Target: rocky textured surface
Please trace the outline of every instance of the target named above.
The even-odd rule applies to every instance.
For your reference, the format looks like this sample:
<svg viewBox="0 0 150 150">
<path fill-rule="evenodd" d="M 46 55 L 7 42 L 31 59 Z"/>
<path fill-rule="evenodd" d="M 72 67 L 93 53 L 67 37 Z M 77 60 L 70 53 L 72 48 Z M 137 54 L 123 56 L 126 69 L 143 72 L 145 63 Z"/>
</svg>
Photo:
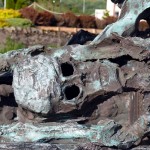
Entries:
<svg viewBox="0 0 150 150">
<path fill-rule="evenodd" d="M 3 150 L 21 150 L 19 149 L 24 150 L 30 150 L 34 149 L 43 150 L 59 150 L 61 149 L 57 147 L 57 146 L 49 144 L 43 143 L 4 143 L 0 144 L 0 149 Z"/>
<path fill-rule="evenodd" d="M 9 143 L 8 148 L 14 142 L 13 146 L 17 148 L 17 143 L 23 142 L 25 145 L 26 148 L 35 146 L 39 147 L 38 143 L 50 142 L 57 145 L 56 149 L 63 149 L 60 145 L 70 143 L 71 149 L 105 149 L 104 145 L 111 149 L 115 148 L 124 149 L 130 149 L 142 143 L 146 144 L 145 139 L 149 144 L 150 124 L 150 81 L 149 77 L 150 71 L 150 38 L 145 39 L 134 37 L 122 37 L 124 32 L 129 36 L 134 29 L 133 23 L 139 14 L 143 11 L 148 8 L 149 2 L 144 0 L 139 0 L 144 4 L 140 6 L 134 1 L 129 0 L 123 3 L 123 9 L 119 21 L 108 27 L 91 43 L 86 45 L 73 45 L 67 46 L 57 49 L 46 49 L 40 45 L 17 51 L 13 51 L 0 55 L 0 69 L 1 73 L 0 80 L 0 93 L 1 97 L 0 104 L 0 115 L 1 119 L 0 132 L 0 142 L 5 143 Z M 136 11 L 129 23 L 128 20 L 133 13 L 131 7 Z M 35 142 L 35 145 L 29 144 L 24 143 L 25 142 Z M 4 82 L 3 78 L 8 78 L 8 82 Z M 119 34 L 113 34 L 114 30 Z M 6 148 L 4 143 L 2 146 Z M 68 149 L 65 145 L 64 149 Z"/>
<path fill-rule="evenodd" d="M 17 68 L 16 66 L 13 73 L 13 85 L 15 96 L 16 102 L 25 108 L 26 108 L 33 111 L 33 112 L 45 114 L 52 112 L 52 103 L 53 99 L 59 99 L 61 91 L 60 88 L 60 83 L 56 82 L 58 81 L 58 75 L 56 71 L 55 70 L 55 66 L 52 60 L 42 55 L 41 55 L 33 57 L 29 57 L 24 60 L 23 60 L 21 64 L 17 64 Z"/>
<path fill-rule="evenodd" d="M 145 114 L 147 115 L 142 115 L 131 127 L 127 128 L 123 127 L 119 124 L 116 123 L 112 120 L 104 119 L 106 120 L 100 120 L 97 125 L 91 125 L 90 127 L 81 125 L 74 123 L 67 123 L 60 124 L 56 123 L 46 124 L 32 124 L 24 123 L 26 124 L 18 123 L 14 123 L 10 125 L 6 125 L 0 126 L 1 142 L 36 142 L 44 140 L 61 139 L 76 139 L 84 141 L 84 143 L 89 142 L 87 141 L 94 143 L 99 143 L 99 145 L 103 145 L 111 147 L 116 146 L 122 149 L 126 149 L 130 147 L 134 144 L 139 144 L 139 140 L 147 133 L 150 131 L 149 126 L 150 121 L 150 117 L 149 114 Z"/>
<path fill-rule="evenodd" d="M 27 47 L 35 45 L 40 44 L 47 46 L 58 47 L 62 46 L 67 43 L 67 42 L 70 38 L 72 35 L 69 33 L 68 33 L 61 31 L 62 32 L 56 31 L 45 31 L 37 28 L 31 27 L 26 28 L 16 27 L 5 27 L 0 29 L 0 44 L 1 46 L 5 45 L 8 38 L 12 39 L 12 40 L 21 42 L 22 43 Z"/>
<path fill-rule="evenodd" d="M 92 142 L 97 142 L 101 145 L 110 146 L 116 146 L 120 148 L 127 148 L 133 145 L 137 145 L 144 135 L 145 137 L 149 131 L 149 75 L 149 58 L 150 54 L 149 49 L 150 44 L 149 39 L 144 40 L 140 38 L 124 38 L 114 34 L 113 38 L 109 38 L 96 46 L 88 45 L 74 45 L 62 47 L 63 48 L 57 50 L 45 49 L 41 46 L 33 47 L 26 49 L 6 53 L 1 55 L 4 65 L 0 65 L 2 70 L 13 71 L 13 88 L 15 99 L 18 105 L 12 107 L 16 108 L 9 109 L 14 115 L 7 113 L 8 105 L 7 103 L 2 105 L 2 113 L 8 121 L 2 120 L 5 123 L 10 123 L 15 121 L 24 123 L 14 123 L 10 125 L 4 125 L 0 126 L 1 130 L 1 142 L 8 142 L 12 141 L 19 142 L 39 141 L 55 139 L 81 139 L 85 143 L 89 141 Z M 66 122 L 59 125 L 51 122 Z M 52 126 L 52 125 L 58 126 L 57 131 Z M 35 140 L 31 135 L 31 133 L 37 138 Z M 103 125 L 103 121 L 108 125 Z M 112 120 L 110 124 L 108 119 Z M 42 122 L 42 125 L 37 123 Z M 3 102 L 7 100 L 4 98 Z M 100 135 L 94 135 L 95 133 Z"/>
<path fill-rule="evenodd" d="M 117 91 L 121 90 L 122 84 L 125 84 L 118 81 L 116 73 L 118 71 L 119 74 L 121 74 L 119 68 L 114 64 L 109 61 L 105 61 L 101 62 L 98 61 L 94 62 L 87 62 L 83 63 L 73 62 L 66 60 L 64 60 L 68 62 L 61 62 L 57 63 L 57 60 L 53 58 L 54 59 L 41 55 L 33 57 L 30 57 L 24 60 L 21 64 L 17 64 L 14 70 L 13 85 L 16 101 L 19 104 L 23 107 L 29 109 L 34 112 L 38 113 L 47 114 L 53 111 L 56 113 L 59 112 L 68 112 L 76 109 L 80 109 L 85 101 L 91 101 L 91 96 L 93 100 L 93 98 L 104 94 L 104 93 Z M 51 107 L 57 102 L 59 103 L 55 107 Z M 105 72 L 106 73 L 105 77 L 101 75 Z M 70 72 L 68 71 L 70 66 Z M 100 75 L 99 70 L 101 73 Z M 67 106 L 70 105 L 70 107 Z"/>
</svg>

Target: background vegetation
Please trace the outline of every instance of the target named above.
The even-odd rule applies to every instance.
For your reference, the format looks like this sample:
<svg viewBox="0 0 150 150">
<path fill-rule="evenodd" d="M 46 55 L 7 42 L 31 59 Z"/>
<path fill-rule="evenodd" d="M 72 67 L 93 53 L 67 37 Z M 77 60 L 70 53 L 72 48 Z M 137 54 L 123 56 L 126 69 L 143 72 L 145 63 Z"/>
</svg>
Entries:
<svg viewBox="0 0 150 150">
<path fill-rule="evenodd" d="M 29 26 L 28 27 L 33 25 L 31 21 L 30 20 L 25 18 L 20 18 L 22 17 L 20 12 L 18 10 L 8 9 L 0 9 L 0 27 L 11 26 L 16 26 L 25 27 Z"/>
<path fill-rule="evenodd" d="M 45 8 L 52 11 L 61 12 L 65 13 L 66 12 L 70 11 L 76 14 L 90 14 L 88 15 L 94 14 L 96 8 L 97 9 L 105 9 L 106 7 L 106 0 L 85 0 L 85 12 L 83 12 L 83 0 L 7 0 L 7 5 L 6 3 L 7 8 L 18 9 L 25 7 L 29 5 L 34 2 L 34 1 L 38 3 Z M 3 4 L 4 0 L 0 0 L 0 7 L 3 7 Z"/>
<path fill-rule="evenodd" d="M 6 24 L 7 22 L 9 26 L 20 27 L 29 27 L 33 26 L 33 24 L 29 19 L 23 18 L 12 18 L 4 20 L 6 21 Z"/>
<path fill-rule="evenodd" d="M 25 45 L 23 43 L 10 39 L 12 38 L 7 38 L 5 45 L 0 45 L 0 53 L 5 53 L 9 51 L 14 50 L 25 48 Z"/>
<path fill-rule="evenodd" d="M 66 12 L 70 11 L 76 14 L 86 14 L 90 14 L 88 15 L 94 14 L 96 8 L 97 9 L 105 9 L 106 7 L 106 0 L 85 0 L 85 12 L 83 13 L 83 3 L 84 1 L 82 0 L 36 0 L 39 4 L 50 10 L 52 10 L 58 12 Z"/>
<path fill-rule="evenodd" d="M 6 0 L 6 8 L 9 9 L 20 9 L 29 5 L 35 1 L 33 0 Z M 2 8 L 4 5 L 4 0 L 0 0 L 0 7 Z"/>
<path fill-rule="evenodd" d="M 108 23 L 109 22 L 108 20 L 114 21 L 114 18 L 110 18 L 106 21 L 107 20 L 100 21 L 102 20 L 96 20 L 94 17 L 89 15 L 94 15 L 95 9 L 105 9 L 106 7 L 106 0 L 6 0 L 6 9 L 0 9 L 0 27 L 11 26 L 15 26 L 28 27 L 34 25 L 56 26 L 78 27 L 85 28 L 101 28 L 105 27 Z M 0 45 L 0 53 L 4 53 L 11 50 L 20 49 L 25 47 L 25 45 L 24 44 L 17 41 L 11 40 L 13 39 L 8 38 L 5 45 Z M 28 8 L 25 6 L 28 6 L 34 2 L 36 2 L 45 8 L 51 11 L 59 12 L 64 14 L 62 14 L 58 15 L 44 11 L 39 9 Z M 4 0 L 0 0 L 0 8 L 4 8 Z"/>
<path fill-rule="evenodd" d="M 95 16 L 85 15 L 75 15 L 74 13 L 70 12 L 69 12 L 62 14 L 54 14 L 49 12 L 43 11 L 38 11 L 35 9 L 31 7 L 28 7 L 21 9 L 20 12 L 24 18 L 30 19 L 34 25 L 39 26 L 64 26 L 69 27 L 86 28 L 97 28 L 102 29 L 107 25 L 116 21 L 117 18 L 113 17 L 114 16 L 105 15 L 104 19 L 101 20 L 94 17 Z"/>
</svg>

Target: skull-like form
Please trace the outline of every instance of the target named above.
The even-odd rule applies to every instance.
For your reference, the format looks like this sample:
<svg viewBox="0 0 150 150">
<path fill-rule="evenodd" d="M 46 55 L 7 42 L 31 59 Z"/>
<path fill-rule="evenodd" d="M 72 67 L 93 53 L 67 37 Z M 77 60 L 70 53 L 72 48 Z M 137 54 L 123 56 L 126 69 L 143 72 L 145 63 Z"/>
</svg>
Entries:
<svg viewBox="0 0 150 150">
<path fill-rule="evenodd" d="M 87 61 L 83 62 L 75 60 L 70 57 L 64 59 L 64 57 L 53 57 L 42 55 L 38 55 L 34 57 L 29 57 L 23 60 L 22 63 L 16 65 L 14 69 L 14 73 L 13 82 L 14 92 L 16 101 L 21 107 L 26 108 L 34 112 L 43 114 L 56 113 L 64 113 L 69 112 L 75 110 L 79 110 L 87 103 L 94 99 L 99 98 L 99 102 L 101 100 L 100 96 L 105 94 L 109 92 L 112 92 L 121 90 L 123 84 L 119 76 L 121 75 L 119 70 L 116 64 L 112 63 L 109 61 L 101 61 L 97 60 Z"/>
</svg>

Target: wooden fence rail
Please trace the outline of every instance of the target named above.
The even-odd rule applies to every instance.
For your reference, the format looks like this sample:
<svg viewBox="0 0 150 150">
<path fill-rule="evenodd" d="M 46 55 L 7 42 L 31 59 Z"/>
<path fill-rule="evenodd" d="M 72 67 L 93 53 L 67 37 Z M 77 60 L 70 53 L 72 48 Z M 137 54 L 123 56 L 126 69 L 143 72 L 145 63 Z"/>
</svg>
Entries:
<svg viewBox="0 0 150 150">
<path fill-rule="evenodd" d="M 101 29 L 87 28 L 75 28 L 61 27 L 57 27 L 47 26 L 49 27 L 45 26 L 38 26 L 37 28 L 41 30 L 52 31 L 60 32 L 75 33 L 82 29 L 89 32 L 96 34 L 98 34 L 103 30 Z"/>
</svg>

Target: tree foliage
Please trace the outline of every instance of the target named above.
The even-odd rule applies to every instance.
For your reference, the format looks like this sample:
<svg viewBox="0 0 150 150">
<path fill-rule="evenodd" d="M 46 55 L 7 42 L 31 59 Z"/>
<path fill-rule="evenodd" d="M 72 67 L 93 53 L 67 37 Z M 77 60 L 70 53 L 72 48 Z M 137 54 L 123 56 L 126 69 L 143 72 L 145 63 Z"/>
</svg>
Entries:
<svg viewBox="0 0 150 150">
<path fill-rule="evenodd" d="M 6 0 L 7 2 L 7 8 L 20 9 L 31 4 L 31 3 L 36 2 L 38 3 L 45 8 L 52 11 L 61 12 L 63 13 L 71 11 L 72 12 L 76 14 L 91 14 L 89 15 L 94 14 L 96 8 L 97 9 L 105 9 L 106 7 L 106 0 L 85 0 L 85 4 L 84 6 L 83 0 L 51 0 Z M 85 5 L 85 12 L 83 13 L 83 8 Z M 0 4 L 4 3 L 4 0 L 0 0 L 2 3 L 1 2 Z"/>
<path fill-rule="evenodd" d="M 36 0 L 39 4 L 46 8 L 46 9 L 51 10 L 58 12 L 64 12 L 62 13 L 70 11 L 76 14 L 83 14 L 83 4 L 83 0 L 61 0 L 61 1 L 59 0 Z M 95 9 L 105 9 L 106 7 L 106 0 L 85 0 L 85 11 L 84 13 L 87 14 L 93 14 L 95 13 Z M 55 1 L 55 3 L 53 2 Z"/>
<path fill-rule="evenodd" d="M 6 8 L 9 9 L 15 9 L 15 4 L 14 0 L 7 0 L 6 3 Z"/>
<path fill-rule="evenodd" d="M 27 6 L 27 1 L 25 0 L 17 0 L 16 2 L 15 9 L 17 9 L 17 10 Z"/>
<path fill-rule="evenodd" d="M 20 9 L 24 7 L 29 5 L 35 1 L 33 0 L 6 0 L 6 8 L 9 9 Z M 4 0 L 0 0 L 0 7 L 3 7 L 4 5 Z"/>
</svg>

